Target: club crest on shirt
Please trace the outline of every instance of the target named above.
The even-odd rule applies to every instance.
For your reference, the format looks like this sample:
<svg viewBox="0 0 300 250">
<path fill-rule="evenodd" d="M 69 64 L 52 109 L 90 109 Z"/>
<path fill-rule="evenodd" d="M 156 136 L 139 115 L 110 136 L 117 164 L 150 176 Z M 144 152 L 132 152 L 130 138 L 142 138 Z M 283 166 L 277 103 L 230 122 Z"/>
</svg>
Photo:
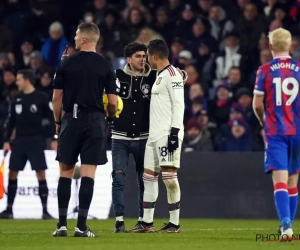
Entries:
<svg viewBox="0 0 300 250">
<path fill-rule="evenodd" d="M 141 88 L 142 92 L 146 95 L 149 94 L 150 90 L 150 85 L 146 84 L 142 85 Z"/>
<path fill-rule="evenodd" d="M 21 114 L 22 112 L 22 104 L 16 104 L 15 107 L 15 111 L 17 114 Z"/>
<path fill-rule="evenodd" d="M 162 77 L 159 77 L 156 82 L 156 85 L 159 85 L 162 79 Z"/>
</svg>

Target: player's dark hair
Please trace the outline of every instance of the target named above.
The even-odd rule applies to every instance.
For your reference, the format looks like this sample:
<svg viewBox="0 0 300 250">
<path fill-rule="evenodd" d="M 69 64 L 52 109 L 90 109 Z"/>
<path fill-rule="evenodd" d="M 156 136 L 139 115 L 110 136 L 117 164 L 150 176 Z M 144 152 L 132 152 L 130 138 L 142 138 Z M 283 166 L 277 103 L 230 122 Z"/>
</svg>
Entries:
<svg viewBox="0 0 300 250">
<path fill-rule="evenodd" d="M 16 73 L 22 75 L 24 79 L 25 80 L 29 80 L 29 82 L 33 85 L 35 84 L 36 80 L 35 72 L 33 70 L 27 69 L 24 69 L 20 70 Z"/>
<path fill-rule="evenodd" d="M 169 50 L 167 45 L 163 40 L 159 39 L 151 40 L 148 46 L 148 53 L 151 55 L 156 55 L 161 59 L 167 59 L 169 56 Z"/>
<path fill-rule="evenodd" d="M 132 42 L 125 46 L 124 50 L 124 54 L 125 58 L 130 57 L 137 52 L 142 51 L 147 52 L 147 46 L 145 44 L 137 42 Z"/>
</svg>

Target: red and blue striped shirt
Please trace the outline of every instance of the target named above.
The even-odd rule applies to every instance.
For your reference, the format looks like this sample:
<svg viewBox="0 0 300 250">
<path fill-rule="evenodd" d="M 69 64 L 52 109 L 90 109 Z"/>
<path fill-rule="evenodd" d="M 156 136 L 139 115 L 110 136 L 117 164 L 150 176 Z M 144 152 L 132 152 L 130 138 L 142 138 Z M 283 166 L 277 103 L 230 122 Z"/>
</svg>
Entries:
<svg viewBox="0 0 300 250">
<path fill-rule="evenodd" d="M 272 61 L 259 67 L 257 72 L 254 93 L 256 95 L 265 95 L 264 103 L 265 105 L 265 125 L 264 129 L 266 135 L 300 135 L 300 95 L 299 91 L 300 71 L 300 63 L 287 56 L 275 57 Z"/>
</svg>

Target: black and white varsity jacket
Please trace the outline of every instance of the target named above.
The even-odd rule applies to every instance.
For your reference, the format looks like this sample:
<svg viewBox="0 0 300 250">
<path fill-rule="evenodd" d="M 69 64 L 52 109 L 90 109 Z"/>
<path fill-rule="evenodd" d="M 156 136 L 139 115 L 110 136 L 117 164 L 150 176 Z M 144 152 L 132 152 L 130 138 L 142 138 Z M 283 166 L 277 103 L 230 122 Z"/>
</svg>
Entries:
<svg viewBox="0 0 300 250">
<path fill-rule="evenodd" d="M 150 65 L 146 64 L 144 69 L 142 73 L 137 74 L 130 70 L 129 64 L 125 65 L 124 70 L 120 69 L 116 69 L 116 75 L 118 79 L 120 84 L 120 88 L 119 95 L 123 101 L 123 110 L 118 119 L 114 120 L 114 129 L 112 129 L 112 139 L 128 139 L 132 140 L 147 139 L 149 134 L 149 121 L 150 103 L 151 89 L 156 79 L 157 72 L 155 70 L 151 70 Z"/>
</svg>

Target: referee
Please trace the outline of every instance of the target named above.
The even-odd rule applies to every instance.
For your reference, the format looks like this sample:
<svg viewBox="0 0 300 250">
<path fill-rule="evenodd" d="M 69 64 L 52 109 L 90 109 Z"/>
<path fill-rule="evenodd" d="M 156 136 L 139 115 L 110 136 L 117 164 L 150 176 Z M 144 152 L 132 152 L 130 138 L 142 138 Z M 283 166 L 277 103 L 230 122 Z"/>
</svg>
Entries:
<svg viewBox="0 0 300 250">
<path fill-rule="evenodd" d="M 13 99 L 11 105 L 6 128 L 3 149 L 5 155 L 10 149 L 10 141 L 14 128 L 16 131 L 16 136 L 12 144 L 12 150 L 9 163 L 9 177 L 7 191 L 7 209 L 0 214 L 0 218 L 3 219 L 13 218 L 13 205 L 17 191 L 18 172 L 23 170 L 28 160 L 30 162 L 32 170 L 36 171 L 36 175 L 39 183 L 39 194 L 43 208 L 42 219 L 53 219 L 47 210 L 48 190 L 45 174 L 47 168 L 45 156 L 44 152 L 45 144 L 42 122 L 45 117 L 50 121 L 52 121 L 53 139 L 54 137 L 54 126 L 52 109 L 52 105 L 48 97 L 45 93 L 39 91 L 34 89 L 35 77 L 35 72 L 26 69 L 18 71 L 16 83 L 20 91 Z"/>
<path fill-rule="evenodd" d="M 56 160 L 59 161 L 60 169 L 60 175 L 57 190 L 59 218 L 59 222 L 52 236 L 67 236 L 67 215 L 69 202 L 71 194 L 71 183 L 76 163 L 80 154 L 81 161 L 81 184 L 79 192 L 79 208 L 77 224 L 75 228 L 74 237 L 97 237 L 98 235 L 93 232 L 86 226 L 86 222 L 93 195 L 95 173 L 97 165 L 103 165 L 107 163 L 106 146 L 106 126 L 102 98 L 104 89 L 109 98 L 107 122 L 112 122 L 115 118 L 117 107 L 117 91 L 116 76 L 111 64 L 96 52 L 96 45 L 100 37 L 100 32 L 97 26 L 92 23 L 83 23 L 78 26 L 75 39 L 76 49 L 80 50 L 79 52 L 63 59 L 57 69 L 54 79 L 53 109 L 56 126 L 56 131 L 58 135 L 58 147 Z"/>
</svg>

